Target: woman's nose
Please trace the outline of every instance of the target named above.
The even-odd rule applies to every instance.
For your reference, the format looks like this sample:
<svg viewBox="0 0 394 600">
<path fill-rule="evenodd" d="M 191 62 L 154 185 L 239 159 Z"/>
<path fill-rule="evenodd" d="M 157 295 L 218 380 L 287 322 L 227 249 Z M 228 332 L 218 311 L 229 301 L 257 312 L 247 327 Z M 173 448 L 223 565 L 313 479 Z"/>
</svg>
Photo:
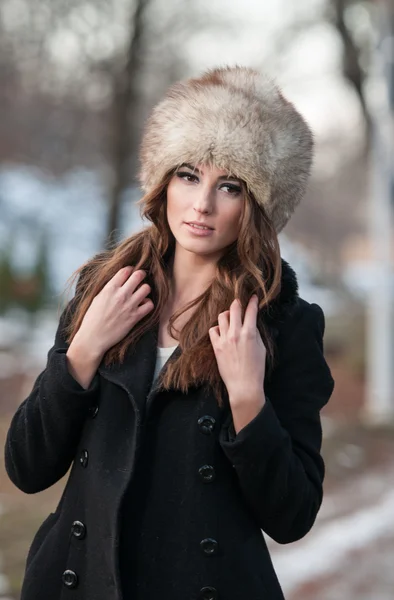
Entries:
<svg viewBox="0 0 394 600">
<path fill-rule="evenodd" d="M 196 197 L 194 201 L 194 209 L 200 212 L 204 212 L 211 211 L 213 206 L 214 199 L 214 195 L 213 191 L 211 187 L 205 187 L 201 186 L 201 187 L 196 193 Z"/>
</svg>

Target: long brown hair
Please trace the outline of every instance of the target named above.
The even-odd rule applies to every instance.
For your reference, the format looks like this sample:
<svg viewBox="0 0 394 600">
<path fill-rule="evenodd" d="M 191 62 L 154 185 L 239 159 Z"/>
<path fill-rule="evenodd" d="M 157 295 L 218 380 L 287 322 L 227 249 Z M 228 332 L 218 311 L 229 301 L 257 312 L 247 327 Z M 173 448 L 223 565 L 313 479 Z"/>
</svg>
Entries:
<svg viewBox="0 0 394 600">
<path fill-rule="evenodd" d="M 208 331 L 210 327 L 218 325 L 218 313 L 228 310 L 234 298 L 239 298 L 242 306 L 242 319 L 251 295 L 257 292 L 260 309 L 269 304 L 280 292 L 281 280 L 281 260 L 279 244 L 276 232 L 262 207 L 258 205 L 250 192 L 244 187 L 245 204 L 238 239 L 229 246 L 225 254 L 218 260 L 216 275 L 207 289 L 199 296 L 171 316 L 169 326 L 172 337 L 179 340 L 182 354 L 170 363 L 159 383 L 165 389 L 175 388 L 186 392 L 189 385 L 211 384 L 218 406 L 223 406 L 222 395 L 226 391 L 219 373 Z M 169 266 L 175 250 L 175 239 L 169 227 L 166 212 L 167 186 L 174 172 L 172 170 L 157 187 L 138 201 L 137 205 L 143 205 L 141 215 L 153 224 L 127 238 L 114 247 L 97 255 L 85 263 L 72 274 L 70 285 L 80 275 L 73 302 L 74 309 L 65 330 L 67 342 L 70 343 L 81 325 L 83 318 L 93 299 L 103 287 L 122 267 L 128 265 L 147 271 L 144 280 L 151 288 L 150 296 L 155 307 L 134 326 L 127 336 L 107 351 L 104 357 L 104 364 L 123 361 L 128 347 L 136 343 L 145 332 L 158 323 L 169 296 L 171 275 Z M 274 356 L 274 343 L 259 310 L 257 326 L 267 351 L 267 368 L 271 367 Z M 173 322 L 184 312 L 193 306 L 197 306 L 179 334 Z"/>
</svg>

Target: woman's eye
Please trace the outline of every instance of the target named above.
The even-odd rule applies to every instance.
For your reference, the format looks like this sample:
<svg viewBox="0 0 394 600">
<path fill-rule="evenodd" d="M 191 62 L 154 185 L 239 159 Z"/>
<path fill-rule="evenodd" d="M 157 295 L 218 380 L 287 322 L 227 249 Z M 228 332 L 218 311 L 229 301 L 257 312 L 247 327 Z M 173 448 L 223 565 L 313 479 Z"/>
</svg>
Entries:
<svg viewBox="0 0 394 600">
<path fill-rule="evenodd" d="M 177 177 L 186 181 L 190 183 L 198 182 L 199 180 L 197 176 L 192 173 L 188 172 L 182 172 L 180 171 L 176 173 Z M 231 184 L 224 184 L 219 188 L 224 190 L 231 195 L 238 195 L 242 192 L 241 187 Z"/>
<path fill-rule="evenodd" d="M 190 181 L 194 181 L 198 180 L 197 176 L 196 176 L 193 174 L 186 172 L 178 172 L 177 175 L 179 178 L 184 179 L 190 182 Z M 186 179 L 189 178 L 191 179 Z"/>
<path fill-rule="evenodd" d="M 231 195 L 237 195 L 242 192 L 240 187 L 228 184 L 224 184 L 221 189 L 226 188 Z"/>
</svg>

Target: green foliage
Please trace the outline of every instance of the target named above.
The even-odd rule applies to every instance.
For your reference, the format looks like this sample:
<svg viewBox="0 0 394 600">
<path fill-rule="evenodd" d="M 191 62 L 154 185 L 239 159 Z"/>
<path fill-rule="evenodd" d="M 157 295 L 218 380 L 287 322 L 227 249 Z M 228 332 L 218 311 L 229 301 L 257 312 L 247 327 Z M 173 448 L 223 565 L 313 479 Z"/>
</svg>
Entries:
<svg viewBox="0 0 394 600">
<path fill-rule="evenodd" d="M 48 253 L 49 255 L 48 238 L 46 233 L 42 230 L 39 240 L 39 245 L 36 263 L 31 272 L 26 275 L 21 276 L 15 270 L 12 264 L 13 252 L 13 245 L 11 241 L 6 248 L 0 255 L 0 314 L 4 314 L 9 309 L 15 307 L 19 307 L 24 309 L 30 313 L 35 313 L 49 302 L 52 294 L 52 287 L 50 281 Z"/>
<path fill-rule="evenodd" d="M 12 301 L 14 277 L 12 271 L 11 263 L 12 245 L 9 243 L 5 249 L 0 254 L 0 314 L 3 314 Z"/>
<path fill-rule="evenodd" d="M 49 299 L 51 291 L 49 276 L 48 251 L 48 241 L 47 236 L 44 231 L 40 237 L 36 263 L 32 273 L 29 277 L 20 281 L 23 288 L 19 287 L 18 304 L 24 308 L 29 312 L 34 313 L 44 306 L 45 306 Z"/>
</svg>

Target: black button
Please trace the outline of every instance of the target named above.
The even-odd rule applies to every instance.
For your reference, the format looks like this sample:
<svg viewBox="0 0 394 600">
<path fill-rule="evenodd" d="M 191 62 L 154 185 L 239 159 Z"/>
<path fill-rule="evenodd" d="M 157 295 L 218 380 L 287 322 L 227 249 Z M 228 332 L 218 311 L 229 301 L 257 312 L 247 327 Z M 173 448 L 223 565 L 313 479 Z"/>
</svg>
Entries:
<svg viewBox="0 0 394 600">
<path fill-rule="evenodd" d="M 200 467 L 198 471 L 201 478 L 204 483 L 209 483 L 215 480 L 216 475 L 214 467 L 210 465 L 202 465 L 204 466 Z"/>
<path fill-rule="evenodd" d="M 86 535 L 86 526 L 80 521 L 74 521 L 71 528 L 71 531 L 74 536 L 79 539 L 84 539 Z"/>
<path fill-rule="evenodd" d="M 78 584 L 78 577 L 76 573 L 74 571 L 70 570 L 66 570 L 62 575 L 62 580 L 64 585 L 69 588 L 75 588 Z"/>
<path fill-rule="evenodd" d="M 209 415 L 204 415 L 198 419 L 198 424 L 202 433 L 206 434 L 207 435 L 211 434 L 214 428 L 216 422 L 214 418 L 215 417 L 213 417 Z"/>
<path fill-rule="evenodd" d="M 82 451 L 79 459 L 81 466 L 85 468 L 87 467 L 89 455 L 87 450 L 85 449 L 83 450 Z"/>
<path fill-rule="evenodd" d="M 99 410 L 99 409 L 98 405 L 94 405 L 89 408 L 89 414 L 91 418 L 95 418 L 96 417 Z"/>
<path fill-rule="evenodd" d="M 204 554 L 207 555 L 211 556 L 217 554 L 218 550 L 218 543 L 215 539 L 211 538 L 205 538 L 200 542 L 200 546 Z"/>
<path fill-rule="evenodd" d="M 216 588 L 209 586 L 204 586 L 204 587 L 200 589 L 199 600 L 218 600 L 218 593 L 216 589 Z"/>
</svg>

